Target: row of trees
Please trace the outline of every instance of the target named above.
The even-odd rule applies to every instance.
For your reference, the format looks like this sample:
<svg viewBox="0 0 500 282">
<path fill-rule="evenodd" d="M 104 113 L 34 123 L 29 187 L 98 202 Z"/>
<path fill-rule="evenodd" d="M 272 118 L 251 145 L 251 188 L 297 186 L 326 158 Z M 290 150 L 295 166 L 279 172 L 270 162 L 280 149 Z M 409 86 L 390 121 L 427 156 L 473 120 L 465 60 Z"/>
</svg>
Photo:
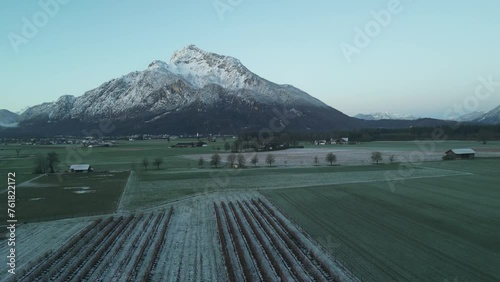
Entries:
<svg viewBox="0 0 500 282">
<path fill-rule="evenodd" d="M 227 156 L 226 163 L 231 167 L 244 167 L 246 164 L 246 157 L 242 154 L 236 154 L 232 153 Z M 222 162 L 221 156 L 217 152 L 210 157 L 209 165 L 218 168 Z M 374 163 L 378 164 L 383 161 L 383 157 L 381 152 L 372 152 L 371 159 Z M 337 162 L 337 156 L 331 152 L 325 156 L 325 161 L 331 165 Z M 274 165 L 276 161 L 275 155 L 271 154 L 267 154 L 265 159 L 265 163 L 270 167 Z M 259 159 L 256 153 L 251 158 L 250 162 L 253 166 L 257 166 Z M 198 167 L 205 167 L 206 162 L 204 158 L 200 157 L 198 160 Z M 313 162 L 315 166 L 319 165 L 320 163 L 318 156 L 315 156 Z M 389 156 L 389 162 L 394 163 L 396 159 L 395 155 Z"/>
<path fill-rule="evenodd" d="M 231 167 L 237 166 L 240 167 L 244 167 L 246 164 L 246 157 L 242 154 L 236 154 L 232 153 L 227 156 L 226 163 Z M 217 152 L 211 156 L 209 164 L 217 169 L 222 162 L 221 156 Z M 265 163 L 271 166 L 276 162 L 274 154 L 268 154 L 265 159 Z M 253 166 L 257 166 L 260 160 L 255 153 L 250 160 L 250 162 Z M 206 162 L 204 158 L 200 157 L 198 161 L 198 167 L 204 167 Z"/>
<path fill-rule="evenodd" d="M 35 166 L 34 173 L 39 174 L 56 172 L 57 168 L 60 163 L 59 155 L 55 152 L 51 152 L 46 155 L 38 155 L 35 159 Z M 236 166 L 239 167 L 244 167 L 246 164 L 246 157 L 242 154 L 236 154 L 232 153 L 227 156 L 227 163 L 232 167 Z M 151 164 L 159 170 L 161 166 L 164 162 L 164 158 L 157 157 L 150 163 L 149 159 L 145 157 L 141 164 L 146 171 Z M 217 169 L 222 161 L 221 157 L 217 152 L 211 156 L 209 164 Z M 332 165 L 337 162 L 337 156 L 330 152 L 325 156 L 325 161 Z M 274 165 L 276 161 L 274 154 L 266 154 L 265 163 L 270 167 Z M 372 161 L 378 164 L 383 160 L 382 154 L 379 152 L 373 152 L 371 158 Z M 256 166 L 260 161 L 257 154 L 254 154 L 250 160 L 251 165 Z M 204 167 L 206 162 L 204 158 L 200 157 L 198 161 L 198 167 Z M 314 165 L 319 165 L 319 159 L 316 155 L 314 158 Z M 391 155 L 389 159 L 392 164 L 395 160 L 395 156 Z M 133 169 L 135 169 L 135 164 L 133 164 Z"/>
<path fill-rule="evenodd" d="M 164 162 L 163 158 L 158 157 L 154 159 L 152 163 L 159 171 L 160 167 Z M 148 158 L 146 156 L 142 161 L 142 166 L 143 166 L 145 170 L 147 170 L 150 164 L 150 162 Z"/>
<path fill-rule="evenodd" d="M 227 156 L 226 163 L 231 167 L 244 167 L 246 164 L 246 157 L 242 154 L 236 154 L 232 153 Z M 213 167 L 218 168 L 222 161 L 221 157 L 217 152 L 211 156 L 209 164 Z M 273 166 L 276 162 L 276 157 L 272 154 L 267 154 L 264 161 L 269 167 Z M 325 158 L 325 162 L 326 161 L 332 165 L 337 162 L 337 156 L 332 153 L 328 153 Z M 257 165 L 260 161 L 257 154 L 254 154 L 249 162 L 254 166 L 258 166 Z M 198 167 L 204 167 L 206 163 L 205 159 L 201 156 L 198 160 Z M 314 160 L 315 165 L 319 165 L 319 158 L 316 156 Z"/>
</svg>

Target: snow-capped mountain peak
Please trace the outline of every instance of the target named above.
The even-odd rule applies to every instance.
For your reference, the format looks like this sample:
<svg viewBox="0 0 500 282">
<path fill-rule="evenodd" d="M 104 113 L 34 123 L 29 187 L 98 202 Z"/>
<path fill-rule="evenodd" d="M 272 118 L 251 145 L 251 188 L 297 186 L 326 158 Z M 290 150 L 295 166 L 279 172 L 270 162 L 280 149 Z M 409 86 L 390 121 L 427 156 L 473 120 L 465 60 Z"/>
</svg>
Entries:
<svg viewBox="0 0 500 282">
<path fill-rule="evenodd" d="M 168 68 L 172 72 L 182 76 L 196 87 L 201 88 L 209 84 L 216 84 L 231 90 L 252 88 L 253 84 L 256 80 L 256 76 L 245 67 L 238 59 L 228 56 L 220 55 L 204 51 L 194 45 L 190 45 L 180 50 L 175 52 L 171 58 Z"/>
<path fill-rule="evenodd" d="M 276 84 L 260 77 L 249 70 L 237 59 L 204 51 L 192 44 L 174 53 L 169 63 L 159 60 L 152 61 L 145 70 L 132 72 L 104 83 L 78 97 L 64 96 L 53 102 L 45 103 L 31 107 L 22 114 L 19 119 L 22 124 L 37 120 L 49 121 L 68 120 L 91 123 L 101 119 L 125 120 L 136 119 L 146 119 L 166 116 L 173 113 L 190 111 L 194 108 L 198 111 L 209 111 L 227 104 L 234 108 L 239 107 L 240 111 L 248 110 L 252 112 L 269 107 L 286 107 L 297 110 L 311 107 L 326 111 L 332 111 L 332 115 L 344 116 L 317 99 L 302 91 L 292 86 Z"/>
<path fill-rule="evenodd" d="M 148 69 L 154 70 L 155 69 L 168 69 L 169 67 L 169 66 L 166 62 L 159 60 L 155 60 L 148 65 Z"/>
</svg>

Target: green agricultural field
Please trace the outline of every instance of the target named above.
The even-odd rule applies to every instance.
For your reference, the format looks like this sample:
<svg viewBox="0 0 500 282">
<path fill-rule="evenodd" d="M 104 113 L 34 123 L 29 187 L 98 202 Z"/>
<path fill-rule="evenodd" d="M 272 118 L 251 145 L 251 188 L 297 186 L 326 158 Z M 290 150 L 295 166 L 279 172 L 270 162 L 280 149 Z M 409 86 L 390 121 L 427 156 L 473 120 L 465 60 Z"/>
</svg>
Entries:
<svg viewBox="0 0 500 282">
<path fill-rule="evenodd" d="M 68 169 L 71 164 L 80 163 L 89 163 L 97 170 L 116 170 L 131 169 L 135 166 L 136 169 L 140 168 L 140 164 L 144 158 L 148 158 L 151 163 L 154 158 L 160 157 L 164 159 L 163 168 L 170 169 L 174 169 L 196 167 L 196 161 L 178 157 L 181 155 L 210 153 L 218 148 L 223 150 L 223 142 L 209 143 L 209 147 L 193 148 L 169 148 L 170 145 L 174 145 L 178 142 L 192 142 L 196 139 L 181 139 L 179 140 L 173 140 L 169 143 L 165 140 L 129 141 L 118 141 L 116 145 L 111 147 L 101 147 L 85 148 L 78 145 L 28 146 L 30 145 L 0 145 L 0 173 L 9 170 L 21 170 L 29 174 L 33 172 L 33 163 L 36 155 L 45 155 L 50 152 L 54 151 L 58 154 L 61 162 L 59 169 L 63 171 Z M 22 150 L 17 154 L 16 149 Z"/>
<path fill-rule="evenodd" d="M 23 185 L 17 187 L 16 192 L 16 213 L 18 222 L 46 221 L 54 219 L 113 213 L 117 208 L 125 185 L 129 176 L 129 172 L 108 172 L 104 173 L 93 173 L 85 174 L 81 173 L 53 174 L 43 176 Z M 6 219 L 3 214 L 1 221 Z"/>
<path fill-rule="evenodd" d="M 500 159 L 477 159 L 472 161 L 457 161 L 425 163 L 424 167 L 461 171 L 470 175 L 452 175 L 445 177 L 408 179 L 398 183 L 392 191 L 386 181 L 379 181 L 364 183 L 315 186 L 300 188 L 261 191 L 273 202 L 287 214 L 300 226 L 329 250 L 334 257 L 340 261 L 362 280 L 370 281 L 500 281 L 500 189 L 498 183 L 500 183 Z"/>
<path fill-rule="evenodd" d="M 171 172 L 163 170 L 140 170 L 134 172 L 125 190 L 121 209 L 128 210 L 142 209 L 166 203 L 196 194 L 218 191 L 237 191 L 278 189 L 298 187 L 309 187 L 313 185 L 320 185 L 382 181 L 386 179 L 385 173 L 398 173 L 398 165 L 353 166 L 333 166 L 298 168 L 285 168 L 275 167 L 249 168 L 241 170 L 229 169 L 208 170 L 204 169 L 193 169 L 189 171 Z M 425 178 L 441 177 L 445 175 L 461 175 L 465 173 L 437 168 L 416 168 L 411 178 Z"/>
<path fill-rule="evenodd" d="M 193 196 L 216 191 L 260 191 L 279 207 L 356 275 L 367 281 L 390 281 L 413 280 L 436 281 L 500 281 L 500 191 L 497 187 L 500 182 L 500 158 L 479 158 L 469 161 L 434 161 L 416 165 L 389 164 L 387 159 L 380 165 L 372 165 L 369 159 L 372 151 L 393 152 L 417 152 L 423 149 L 414 142 L 376 142 L 345 146 L 305 146 L 345 152 L 344 156 L 366 157 L 366 165 L 348 165 L 341 160 L 334 166 L 291 165 L 276 163 L 275 167 L 266 167 L 262 153 L 258 166 L 241 169 L 198 167 L 197 160 L 200 155 L 206 158 L 216 152 L 224 153 L 224 141 L 220 141 L 201 148 L 169 148 L 166 140 L 120 141 L 114 147 L 85 149 L 77 146 L 28 146 L 0 145 L 0 173 L 6 179 L 0 185 L 0 197 L 6 198 L 7 172 L 16 172 L 17 190 L 17 214 L 20 222 L 46 220 L 147 209 Z M 57 152 L 61 161 L 58 174 L 41 176 L 33 174 L 34 161 L 37 154 L 45 155 L 53 151 Z M 480 152 L 500 152 L 500 142 L 490 142 L 486 145 L 468 141 L 448 141 L 441 143 L 433 143 L 432 148 L 438 156 L 449 148 L 473 147 Z M 77 174 L 63 173 L 76 163 L 89 163 L 96 171 L 90 174 Z M 158 170 L 152 162 L 157 156 L 165 160 Z M 143 158 L 148 158 L 150 163 L 147 169 L 141 165 Z M 172 140 L 170 145 L 193 140 Z M 6 208 L 6 200 L 2 200 L 0 208 Z M 311 150 L 310 160 L 318 151 Z M 294 150 L 281 152 L 294 154 Z M 6 222 L 5 214 L 0 219 Z"/>
</svg>

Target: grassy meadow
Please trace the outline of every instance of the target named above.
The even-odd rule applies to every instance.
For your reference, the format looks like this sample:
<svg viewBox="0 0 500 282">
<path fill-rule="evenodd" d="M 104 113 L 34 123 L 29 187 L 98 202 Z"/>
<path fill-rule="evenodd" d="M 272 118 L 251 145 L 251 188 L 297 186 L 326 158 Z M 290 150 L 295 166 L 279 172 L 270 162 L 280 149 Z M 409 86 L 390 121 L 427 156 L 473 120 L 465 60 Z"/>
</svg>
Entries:
<svg viewBox="0 0 500 282">
<path fill-rule="evenodd" d="M 56 175 L 54 174 L 48 174 L 16 188 L 16 210 L 17 220 L 21 222 L 44 221 L 65 218 L 94 215 L 114 213 L 117 208 L 125 185 L 129 176 L 129 172 L 111 172 L 99 173 L 89 173 L 91 174 L 77 173 L 72 174 L 68 173 Z M 5 221 L 7 215 L 2 213 L 0 220 Z"/>
</svg>

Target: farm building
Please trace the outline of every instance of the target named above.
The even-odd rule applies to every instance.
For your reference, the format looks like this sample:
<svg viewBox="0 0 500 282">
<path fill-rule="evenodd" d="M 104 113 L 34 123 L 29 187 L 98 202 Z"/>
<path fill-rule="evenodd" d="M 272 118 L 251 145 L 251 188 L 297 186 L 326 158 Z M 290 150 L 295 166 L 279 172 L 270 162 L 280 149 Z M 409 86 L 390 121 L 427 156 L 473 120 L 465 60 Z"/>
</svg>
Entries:
<svg viewBox="0 0 500 282">
<path fill-rule="evenodd" d="M 178 143 L 175 145 L 171 147 L 175 148 L 190 148 L 195 147 L 195 143 L 191 143 L 193 142 L 189 143 Z"/>
<path fill-rule="evenodd" d="M 472 149 L 450 149 L 445 153 L 447 157 L 449 157 L 455 159 L 474 159 L 475 157 L 476 152 Z"/>
<path fill-rule="evenodd" d="M 325 145 L 329 142 L 326 140 L 315 140 L 314 143 L 316 145 Z"/>
<path fill-rule="evenodd" d="M 336 140 L 335 139 L 335 144 L 344 145 L 348 144 L 349 142 L 349 138 L 341 138 Z"/>
<path fill-rule="evenodd" d="M 206 147 L 209 145 L 205 142 L 199 141 L 199 142 L 182 143 L 178 143 L 175 145 L 171 147 L 175 148 L 185 148 L 202 147 Z"/>
<path fill-rule="evenodd" d="M 70 167 L 70 171 L 73 172 L 89 172 L 93 171 L 92 166 L 88 164 L 77 164 L 75 165 L 71 165 Z"/>
</svg>

